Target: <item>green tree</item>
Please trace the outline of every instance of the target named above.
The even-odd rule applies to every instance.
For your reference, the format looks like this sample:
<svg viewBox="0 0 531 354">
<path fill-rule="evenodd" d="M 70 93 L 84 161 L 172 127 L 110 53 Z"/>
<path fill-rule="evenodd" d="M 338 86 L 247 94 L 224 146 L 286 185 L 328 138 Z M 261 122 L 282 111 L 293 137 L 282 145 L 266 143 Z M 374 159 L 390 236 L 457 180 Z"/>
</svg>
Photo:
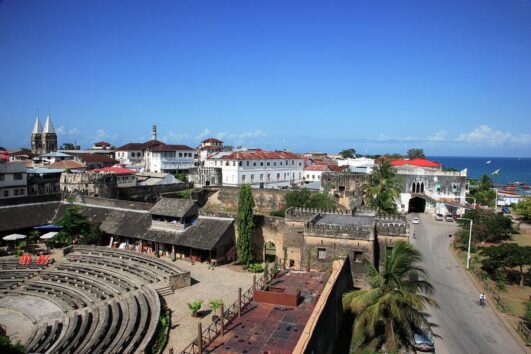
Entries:
<svg viewBox="0 0 531 354">
<path fill-rule="evenodd" d="M 80 236 L 87 236 L 92 232 L 90 223 L 87 218 L 80 213 L 80 208 L 77 206 L 73 206 L 67 208 L 62 218 L 58 220 L 56 224 L 63 227 L 63 228 L 54 239 L 58 242 L 64 245 L 71 244 L 74 239 Z"/>
<path fill-rule="evenodd" d="M 518 203 L 514 206 L 514 210 L 516 214 L 521 216 L 525 219 L 527 220 L 531 219 L 531 200 L 530 198 L 526 198 Z"/>
<path fill-rule="evenodd" d="M 368 182 L 363 185 L 363 188 L 365 196 L 365 201 L 368 205 L 376 208 L 380 212 L 392 213 L 396 212 L 396 206 L 395 201 L 399 196 L 400 191 L 399 178 L 389 161 L 383 161 L 381 164 L 376 166 L 369 177 Z"/>
<path fill-rule="evenodd" d="M 425 158 L 425 155 L 423 149 L 417 148 L 412 148 L 407 151 L 407 155 L 408 159 L 423 158 Z"/>
<path fill-rule="evenodd" d="M 243 264 L 248 265 L 254 260 L 254 250 L 253 233 L 255 225 L 254 222 L 254 215 L 253 211 L 254 207 L 254 201 L 250 185 L 244 185 L 240 190 L 237 219 L 238 230 L 237 251 L 239 261 Z"/>
<path fill-rule="evenodd" d="M 19 340 L 15 343 L 11 343 L 11 342 L 7 336 L 0 336 L 0 353 L 5 354 L 21 354 L 26 353 L 26 350 Z"/>
<path fill-rule="evenodd" d="M 520 246 L 514 243 L 504 243 L 498 246 L 487 247 L 481 250 L 481 254 L 487 257 L 482 260 L 482 268 L 490 274 L 495 275 L 498 269 L 507 270 L 504 268 L 518 268 L 520 273 L 520 287 L 524 286 L 524 278 L 525 280 L 524 268 L 531 265 L 531 246 Z"/>
<path fill-rule="evenodd" d="M 476 198 L 476 202 L 481 205 L 492 207 L 494 204 L 496 196 L 496 192 L 493 188 L 494 186 L 490 176 L 484 175 L 478 180 L 470 180 L 470 190 L 471 188 L 470 196 Z"/>
<path fill-rule="evenodd" d="M 335 199 L 327 194 L 318 192 L 311 192 L 307 189 L 302 189 L 298 190 L 293 190 L 285 194 L 286 208 L 295 207 L 301 207 L 323 209 L 337 209 L 337 204 Z"/>
<path fill-rule="evenodd" d="M 503 240 L 509 239 L 512 232 L 512 223 L 511 219 L 503 215 L 498 214 L 489 209 L 477 209 L 475 210 L 469 210 L 465 213 L 465 217 L 473 220 L 472 237 L 473 243 L 484 242 L 499 242 Z M 468 233 L 470 225 L 469 221 L 458 221 L 463 228 Z"/>
<path fill-rule="evenodd" d="M 356 150 L 353 148 L 349 148 L 351 149 L 345 149 L 341 151 L 339 153 L 343 159 L 354 158 L 356 157 Z"/>
<path fill-rule="evenodd" d="M 402 348 L 410 348 L 412 339 L 415 332 L 420 330 L 431 334 L 433 324 L 428 321 L 426 311 L 428 305 L 438 307 L 436 301 L 430 297 L 434 290 L 427 278 L 425 270 L 419 265 L 422 260 L 421 253 L 410 244 L 403 241 L 398 241 L 391 252 L 384 255 L 383 268 L 380 273 L 372 263 L 367 262 L 367 274 L 370 281 L 371 289 L 367 290 L 357 290 L 343 294 L 343 305 L 346 310 L 350 310 L 356 317 L 353 329 L 353 337 L 360 339 L 359 345 L 369 346 L 378 349 L 383 345 L 387 351 L 396 352 Z"/>
</svg>

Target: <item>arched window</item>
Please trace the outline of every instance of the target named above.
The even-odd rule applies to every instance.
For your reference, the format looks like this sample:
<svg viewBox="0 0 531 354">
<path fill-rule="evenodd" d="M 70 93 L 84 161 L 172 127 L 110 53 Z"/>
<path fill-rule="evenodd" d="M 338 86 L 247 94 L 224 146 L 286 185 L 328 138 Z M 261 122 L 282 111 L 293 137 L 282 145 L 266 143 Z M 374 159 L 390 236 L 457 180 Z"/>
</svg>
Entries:
<svg viewBox="0 0 531 354">
<path fill-rule="evenodd" d="M 424 184 L 422 181 L 421 186 L 420 193 L 424 193 Z"/>
</svg>

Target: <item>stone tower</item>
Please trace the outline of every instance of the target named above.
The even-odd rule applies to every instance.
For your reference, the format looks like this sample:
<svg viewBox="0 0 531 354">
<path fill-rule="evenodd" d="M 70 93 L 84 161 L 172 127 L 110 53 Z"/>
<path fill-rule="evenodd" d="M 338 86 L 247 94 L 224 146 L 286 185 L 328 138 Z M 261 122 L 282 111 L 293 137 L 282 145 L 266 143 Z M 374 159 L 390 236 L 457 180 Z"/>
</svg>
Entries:
<svg viewBox="0 0 531 354">
<path fill-rule="evenodd" d="M 40 121 L 39 116 L 37 115 L 32 133 L 31 138 L 31 149 L 32 153 L 37 154 L 42 154 L 42 127 Z"/>
<path fill-rule="evenodd" d="M 45 122 L 44 128 L 42 132 L 42 153 L 47 153 L 57 151 L 57 138 L 49 113 Z"/>
<path fill-rule="evenodd" d="M 153 124 L 152 127 L 152 131 L 151 138 L 152 140 L 156 140 L 157 138 L 157 129 L 155 124 Z"/>
</svg>

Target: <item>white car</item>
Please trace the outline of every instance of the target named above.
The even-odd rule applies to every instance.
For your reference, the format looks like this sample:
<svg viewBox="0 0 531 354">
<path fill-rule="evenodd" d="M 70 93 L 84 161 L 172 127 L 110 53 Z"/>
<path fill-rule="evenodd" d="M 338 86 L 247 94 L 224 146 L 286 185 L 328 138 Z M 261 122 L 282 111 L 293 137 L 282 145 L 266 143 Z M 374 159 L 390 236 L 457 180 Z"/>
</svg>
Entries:
<svg viewBox="0 0 531 354">
<path fill-rule="evenodd" d="M 420 222 L 420 221 L 418 217 L 414 217 L 412 220 L 412 224 L 419 224 Z"/>
</svg>

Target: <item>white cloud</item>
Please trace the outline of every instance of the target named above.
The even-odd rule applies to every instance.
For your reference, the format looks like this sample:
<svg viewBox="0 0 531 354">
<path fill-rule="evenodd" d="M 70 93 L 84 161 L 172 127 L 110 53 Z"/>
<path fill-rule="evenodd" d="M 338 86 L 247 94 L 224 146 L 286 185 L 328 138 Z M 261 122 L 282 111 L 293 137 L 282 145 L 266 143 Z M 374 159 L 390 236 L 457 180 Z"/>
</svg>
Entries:
<svg viewBox="0 0 531 354">
<path fill-rule="evenodd" d="M 80 134 L 80 130 L 76 128 L 68 129 L 67 130 L 64 126 L 60 126 L 57 128 L 55 128 L 55 130 L 58 135 L 71 136 L 79 135 Z"/>
<path fill-rule="evenodd" d="M 116 139 L 118 136 L 118 134 L 110 134 L 105 131 L 106 130 L 99 128 L 101 129 L 97 129 L 95 139 L 96 141 L 100 141 L 105 139 L 112 140 Z"/>
<path fill-rule="evenodd" d="M 455 140 L 461 142 L 477 145 L 484 145 L 497 146 L 506 144 L 515 145 L 527 145 L 531 143 L 531 134 L 522 133 L 516 134 L 495 130 L 489 126 L 485 125 L 481 125 L 469 132 L 460 134 Z"/>
<path fill-rule="evenodd" d="M 441 142 L 446 140 L 447 136 L 447 132 L 443 130 L 441 130 L 436 132 L 432 135 L 427 137 L 427 140 L 433 142 Z"/>
<path fill-rule="evenodd" d="M 199 140 L 205 140 L 203 139 L 210 137 L 208 136 L 212 136 L 213 132 L 210 129 L 206 128 L 195 137 Z"/>
<path fill-rule="evenodd" d="M 187 143 L 191 141 L 190 137 L 188 133 L 177 133 L 173 131 L 169 130 L 166 135 L 165 135 L 160 139 L 165 143 Z"/>
</svg>

